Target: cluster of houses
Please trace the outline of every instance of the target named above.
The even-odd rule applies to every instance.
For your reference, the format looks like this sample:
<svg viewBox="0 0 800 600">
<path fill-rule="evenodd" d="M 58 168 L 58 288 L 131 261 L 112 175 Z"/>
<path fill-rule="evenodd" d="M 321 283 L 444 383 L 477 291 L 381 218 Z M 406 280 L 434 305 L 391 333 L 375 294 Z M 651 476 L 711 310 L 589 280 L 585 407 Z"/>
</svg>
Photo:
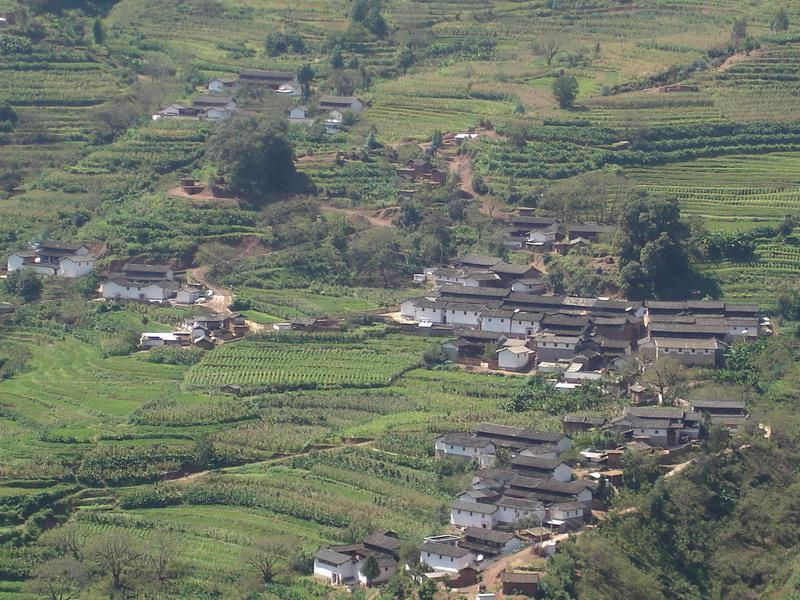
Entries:
<svg viewBox="0 0 800 600">
<path fill-rule="evenodd" d="M 558 457 L 572 446 L 570 438 L 560 433 L 537 431 L 484 423 L 473 432 L 444 434 L 435 440 L 435 455 L 473 461 L 479 468 L 472 476 L 470 489 L 461 492 L 450 508 L 450 529 L 448 533 L 426 537 L 418 548 L 419 560 L 426 579 L 446 579 L 447 586 L 458 588 L 477 584 L 482 572 L 500 558 L 528 546 L 531 542 L 547 540 L 555 533 L 579 529 L 590 516 L 594 482 L 572 479 L 572 469 Z M 371 535 L 361 544 L 332 546 L 319 550 L 314 556 L 314 575 L 332 584 L 377 584 L 389 578 L 398 568 L 400 540 L 391 532 L 382 531 Z M 505 590 L 534 595 L 539 574 L 506 572 L 500 576 Z M 380 567 L 380 575 L 369 582 L 364 574 L 364 564 L 369 554 L 376 558 Z M 497 465 L 497 451 L 504 448 L 511 458 L 509 465 Z M 553 543 L 543 545 L 544 552 L 553 551 Z"/>
<path fill-rule="evenodd" d="M 157 112 L 152 115 L 153 121 L 165 118 L 176 118 L 217 122 L 231 117 L 237 110 L 237 105 L 233 97 L 208 95 L 195 98 L 190 106 L 177 103 L 171 103 L 161 107 Z"/>
<path fill-rule="evenodd" d="M 433 165 L 429 157 L 420 159 L 409 159 L 403 166 L 396 169 L 396 174 L 400 177 L 413 181 L 421 180 L 429 182 L 434 185 L 440 186 L 445 184 L 448 176 L 448 172 Z"/>
<path fill-rule="evenodd" d="M 352 96 L 321 95 L 318 101 L 316 110 L 304 105 L 292 107 L 288 113 L 289 123 L 307 125 L 318 119 L 322 120 L 328 133 L 334 133 L 340 130 L 346 113 L 360 114 L 363 110 L 364 104 L 359 98 Z"/>
<path fill-rule="evenodd" d="M 183 327 L 172 332 L 146 332 L 141 334 L 139 347 L 146 350 L 154 348 L 167 346 L 194 347 L 209 350 L 224 342 L 244 337 L 249 329 L 245 318 L 241 314 L 208 314 L 190 317 L 184 320 Z"/>
<path fill-rule="evenodd" d="M 637 352 L 648 361 L 670 356 L 685 366 L 719 367 L 730 342 L 750 340 L 772 332 L 768 320 L 760 318 L 757 305 L 714 301 L 644 301 L 547 295 L 540 273 L 530 265 L 509 264 L 498 257 L 466 256 L 447 266 L 431 268 L 415 277 L 415 282 L 432 284 L 424 296 L 406 301 L 400 307 L 400 321 L 434 330 L 450 330 L 455 337 L 443 346 L 452 360 L 468 363 L 486 361 L 486 347 L 496 348 L 498 369 L 525 371 L 536 368 L 542 371 L 559 371 L 575 380 L 597 377 L 586 373 L 617 366 L 620 360 Z"/>
<path fill-rule="evenodd" d="M 238 76 L 214 78 L 208 82 L 207 87 L 209 94 L 234 95 L 242 85 L 256 86 L 271 90 L 277 93 L 292 97 L 297 97 L 301 95 L 301 87 L 295 73 L 286 71 L 282 71 L 251 69 L 245 69 L 240 72 Z"/>
<path fill-rule="evenodd" d="M 510 249 L 520 249 L 527 248 L 532 250 L 551 251 L 561 254 L 565 254 L 573 247 L 599 241 L 610 238 L 615 231 L 614 226 L 597 223 L 564 223 L 553 217 L 533 216 L 530 210 L 520 209 L 517 214 L 510 217 L 510 225 L 505 229 L 506 238 L 503 244 Z"/>
<path fill-rule="evenodd" d="M 103 244 L 85 242 L 77 243 L 71 243 L 52 241 L 44 241 L 31 244 L 27 249 L 15 252 L 7 258 L 7 271 L 11 272 L 23 269 L 28 269 L 42 275 L 72 278 L 81 277 L 89 274 L 94 270 L 95 262 L 100 258 L 103 251 Z"/>
</svg>

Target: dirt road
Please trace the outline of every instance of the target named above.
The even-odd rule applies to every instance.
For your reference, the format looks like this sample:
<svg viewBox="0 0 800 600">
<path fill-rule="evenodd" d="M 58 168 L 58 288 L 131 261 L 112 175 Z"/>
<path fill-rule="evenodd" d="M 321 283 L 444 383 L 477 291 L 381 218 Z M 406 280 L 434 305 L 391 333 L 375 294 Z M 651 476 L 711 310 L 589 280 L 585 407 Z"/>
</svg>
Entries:
<svg viewBox="0 0 800 600">
<path fill-rule="evenodd" d="M 202 305 L 214 312 L 224 314 L 230 314 L 231 311 L 229 307 L 233 300 L 233 296 L 231 292 L 220 287 L 210 284 L 205 277 L 206 271 L 206 267 L 201 267 L 187 271 L 193 280 L 204 285 L 213 292 L 213 296 Z"/>
<path fill-rule="evenodd" d="M 389 207 L 382 209 L 375 210 L 369 209 L 347 209 L 335 207 L 328 205 L 323 205 L 322 210 L 333 212 L 345 215 L 348 217 L 358 219 L 364 219 L 372 225 L 378 227 L 394 227 L 393 217 L 397 207 Z"/>
</svg>

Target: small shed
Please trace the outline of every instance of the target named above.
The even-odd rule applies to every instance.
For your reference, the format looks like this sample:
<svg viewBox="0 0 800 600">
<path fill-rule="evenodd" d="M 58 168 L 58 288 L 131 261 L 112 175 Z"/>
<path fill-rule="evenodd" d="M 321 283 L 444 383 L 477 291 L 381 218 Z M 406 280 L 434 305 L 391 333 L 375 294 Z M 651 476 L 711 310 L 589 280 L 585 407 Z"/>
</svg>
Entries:
<svg viewBox="0 0 800 600">
<path fill-rule="evenodd" d="M 529 572 L 516 572 L 502 571 L 501 578 L 503 594 L 507 596 L 523 596 L 534 597 L 538 594 L 539 573 Z"/>
</svg>

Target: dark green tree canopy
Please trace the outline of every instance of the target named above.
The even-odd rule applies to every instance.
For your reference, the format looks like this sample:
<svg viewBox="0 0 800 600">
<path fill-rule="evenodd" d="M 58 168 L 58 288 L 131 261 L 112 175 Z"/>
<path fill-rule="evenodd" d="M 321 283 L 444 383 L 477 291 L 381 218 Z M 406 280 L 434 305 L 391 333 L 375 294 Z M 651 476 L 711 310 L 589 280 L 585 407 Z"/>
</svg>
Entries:
<svg viewBox="0 0 800 600">
<path fill-rule="evenodd" d="M 579 88 L 577 79 L 573 76 L 562 71 L 555 79 L 553 85 L 553 93 L 555 98 L 558 103 L 560 108 L 565 109 L 572 107 L 577 96 Z"/>
<path fill-rule="evenodd" d="M 225 180 L 227 187 L 234 193 L 249 201 L 260 202 L 271 194 L 289 190 L 295 181 L 296 171 L 293 161 L 294 155 L 293 147 L 286 137 L 287 125 L 283 122 L 268 121 L 249 115 L 238 115 L 217 125 L 217 129 L 209 140 L 206 155 L 207 159 L 216 166 L 218 172 Z"/>
</svg>

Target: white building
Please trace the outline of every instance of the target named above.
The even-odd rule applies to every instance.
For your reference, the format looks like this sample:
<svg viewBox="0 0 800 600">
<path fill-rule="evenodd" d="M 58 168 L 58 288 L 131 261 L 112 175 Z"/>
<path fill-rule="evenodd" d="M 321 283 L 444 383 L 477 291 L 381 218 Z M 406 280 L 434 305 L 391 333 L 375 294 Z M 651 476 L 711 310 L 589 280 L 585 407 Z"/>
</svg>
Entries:
<svg viewBox="0 0 800 600">
<path fill-rule="evenodd" d="M 470 551 L 455 545 L 431 542 L 425 542 L 420 548 L 420 562 L 425 565 L 436 571 L 448 573 L 457 573 L 471 565 L 475 560 L 475 555 Z"/>
<path fill-rule="evenodd" d="M 237 77 L 225 77 L 221 78 L 217 78 L 210 80 L 207 86 L 209 92 L 214 93 L 229 93 L 238 88 L 239 85 Z"/>
<path fill-rule="evenodd" d="M 524 345 L 524 340 L 507 340 L 510 341 L 518 341 L 523 342 L 523 345 L 507 345 L 497 350 L 498 367 L 501 369 L 517 371 L 521 371 L 525 370 L 529 367 L 534 351 L 528 348 Z"/>
<path fill-rule="evenodd" d="M 314 577 L 325 580 L 334 585 L 341 585 L 347 582 L 351 582 L 355 581 L 358 575 L 358 568 L 360 564 L 358 557 L 340 553 L 329 549 L 320 549 L 314 555 L 314 564 L 313 573 Z"/>
<path fill-rule="evenodd" d="M 495 502 L 497 509 L 495 516 L 495 523 L 511 524 L 523 520 L 533 520 L 541 523 L 545 518 L 545 509 L 543 503 L 539 501 L 530 499 L 509 497 L 503 497 Z"/>
<path fill-rule="evenodd" d="M 480 330 L 506 334 L 511 333 L 511 327 L 512 319 L 516 313 L 512 310 L 493 309 L 483 311 L 480 316 Z"/>
<path fill-rule="evenodd" d="M 467 433 L 452 433 L 441 436 L 435 440 L 435 452 L 436 456 L 457 456 L 477 459 L 482 456 L 490 456 L 495 454 L 496 448 L 492 441 L 485 439 L 477 438 Z"/>
<path fill-rule="evenodd" d="M 295 106 L 290 109 L 288 116 L 290 122 L 297 123 L 308 123 L 310 120 L 309 111 L 307 107 L 303 106 Z"/>
<path fill-rule="evenodd" d="M 44 241 L 33 245 L 26 250 L 15 252 L 8 257 L 7 266 L 9 273 L 24 268 L 43 275 L 73 278 L 84 276 L 93 271 L 96 258 L 85 244 L 74 244 L 57 242 Z"/>
<path fill-rule="evenodd" d="M 121 299 L 145 301 L 156 301 L 161 302 L 165 301 L 174 295 L 177 285 L 173 282 L 162 282 L 154 281 L 150 282 L 134 281 L 124 278 L 117 277 L 111 278 L 100 286 L 100 290 L 103 297 L 107 299 Z"/>
<path fill-rule="evenodd" d="M 141 334 L 139 347 L 145 349 L 163 346 L 178 345 L 180 344 L 180 339 L 173 333 L 147 332 Z"/>
<path fill-rule="evenodd" d="M 493 529 L 495 522 L 495 515 L 497 512 L 497 506 L 480 503 L 472 503 L 460 501 L 456 501 L 451 505 L 450 518 L 450 523 L 458 527 L 472 527 L 488 529 Z"/>
<path fill-rule="evenodd" d="M 319 107 L 321 111 L 337 111 L 341 113 L 348 111 L 359 114 L 363 111 L 363 102 L 356 97 L 346 96 L 322 95 L 319 100 Z"/>
<path fill-rule="evenodd" d="M 547 511 L 548 519 L 567 522 L 574 521 L 583 521 L 585 508 L 583 503 L 576 501 L 572 502 L 565 502 L 552 504 Z"/>
<path fill-rule="evenodd" d="M 175 302 L 179 304 L 193 304 L 203 296 L 202 288 L 198 286 L 188 285 L 180 288 L 176 293 Z"/>
</svg>

